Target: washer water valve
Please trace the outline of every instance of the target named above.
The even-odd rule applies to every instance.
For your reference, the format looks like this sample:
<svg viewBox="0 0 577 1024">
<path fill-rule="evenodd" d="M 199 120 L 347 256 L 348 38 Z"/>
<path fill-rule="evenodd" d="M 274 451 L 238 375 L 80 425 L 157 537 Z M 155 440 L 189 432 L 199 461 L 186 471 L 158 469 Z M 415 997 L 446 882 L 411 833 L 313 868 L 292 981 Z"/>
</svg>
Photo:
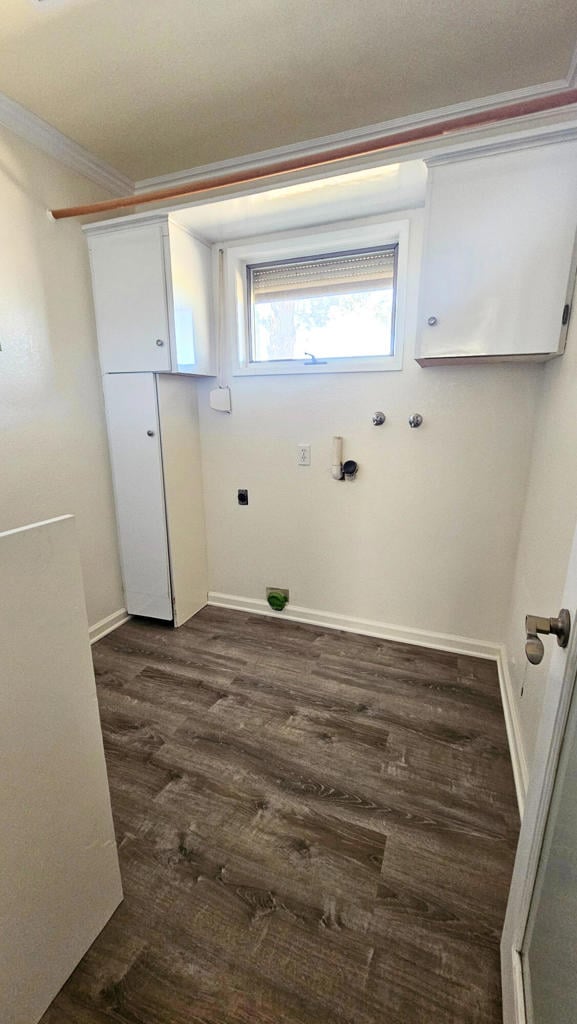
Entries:
<svg viewBox="0 0 577 1024">
<path fill-rule="evenodd" d="M 563 607 L 557 617 L 546 618 L 541 616 L 527 615 L 525 622 L 527 639 L 525 646 L 525 651 L 528 661 L 534 665 L 540 664 L 544 655 L 544 646 L 539 634 L 546 635 L 556 635 L 558 646 L 565 648 L 568 644 L 571 631 L 571 617 L 569 611 Z"/>
</svg>

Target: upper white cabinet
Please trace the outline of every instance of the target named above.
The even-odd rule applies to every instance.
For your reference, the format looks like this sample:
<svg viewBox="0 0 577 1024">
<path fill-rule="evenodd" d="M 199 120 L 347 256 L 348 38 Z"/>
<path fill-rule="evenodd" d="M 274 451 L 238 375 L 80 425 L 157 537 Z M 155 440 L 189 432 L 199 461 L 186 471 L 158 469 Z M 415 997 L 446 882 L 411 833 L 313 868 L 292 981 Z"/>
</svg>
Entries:
<svg viewBox="0 0 577 1024">
<path fill-rule="evenodd" d="M 574 280 L 574 247 L 577 222 L 577 142 L 565 142 L 444 162 L 431 162 L 429 173 L 425 237 L 420 289 L 419 320 L 416 357 L 421 366 L 457 360 L 545 359 L 563 352 Z"/>
<path fill-rule="evenodd" d="M 214 374 L 211 338 L 212 302 L 212 268 L 210 247 L 191 235 L 167 215 L 129 224 L 112 224 L 87 226 L 101 367 L 103 373 L 151 371 L 209 375 Z"/>
</svg>

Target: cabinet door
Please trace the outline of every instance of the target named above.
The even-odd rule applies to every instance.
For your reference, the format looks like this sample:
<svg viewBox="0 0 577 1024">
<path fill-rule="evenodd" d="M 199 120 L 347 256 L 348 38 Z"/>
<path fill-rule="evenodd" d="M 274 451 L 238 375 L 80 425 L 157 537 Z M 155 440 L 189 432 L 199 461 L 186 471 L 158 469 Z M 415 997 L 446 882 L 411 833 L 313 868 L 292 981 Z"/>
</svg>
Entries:
<svg viewBox="0 0 577 1024">
<path fill-rule="evenodd" d="M 465 160 L 431 167 L 430 173 L 421 284 L 418 362 L 448 358 L 545 356 L 561 352 L 565 341 L 562 319 L 571 274 L 577 215 L 577 144 L 565 143 Z"/>
<path fill-rule="evenodd" d="M 172 602 L 157 398 L 155 377 L 152 373 L 106 375 L 103 380 L 113 477 L 121 561 L 127 609 L 129 613 L 163 619 L 172 619 Z"/>
<path fill-rule="evenodd" d="M 89 240 L 95 308 L 101 366 L 104 373 L 139 371 L 171 371 L 171 361 L 163 237 L 160 223 L 92 235 Z"/>
</svg>

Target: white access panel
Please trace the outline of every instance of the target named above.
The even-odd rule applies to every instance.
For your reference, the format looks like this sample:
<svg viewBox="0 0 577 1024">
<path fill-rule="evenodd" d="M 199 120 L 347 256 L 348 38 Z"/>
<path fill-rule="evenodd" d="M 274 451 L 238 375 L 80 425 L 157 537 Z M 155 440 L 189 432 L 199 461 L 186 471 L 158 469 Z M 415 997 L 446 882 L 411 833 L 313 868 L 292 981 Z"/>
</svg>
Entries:
<svg viewBox="0 0 577 1024">
<path fill-rule="evenodd" d="M 158 408 L 155 376 L 151 373 L 125 373 L 104 375 L 103 381 L 122 569 L 127 611 L 132 614 L 170 620 L 173 616 Z"/>
<path fill-rule="evenodd" d="M 81 570 L 73 517 L 69 516 L 0 534 L 0 779 L 0 1021 L 4 1024 L 35 1024 L 119 904 L 122 894 L 89 640 Z"/>
<path fill-rule="evenodd" d="M 417 356 L 419 362 L 457 358 L 547 357 L 563 350 L 566 332 L 562 326 L 563 309 L 572 286 L 572 261 L 577 223 L 577 143 L 567 142 L 441 163 L 430 167 L 420 293 Z"/>
<path fill-rule="evenodd" d="M 161 225 L 157 223 L 150 225 L 134 226 L 105 233 L 89 235 L 88 241 L 92 271 L 94 300 L 101 367 L 103 373 L 139 371 L 171 371 L 171 359 L 163 235 Z"/>
</svg>

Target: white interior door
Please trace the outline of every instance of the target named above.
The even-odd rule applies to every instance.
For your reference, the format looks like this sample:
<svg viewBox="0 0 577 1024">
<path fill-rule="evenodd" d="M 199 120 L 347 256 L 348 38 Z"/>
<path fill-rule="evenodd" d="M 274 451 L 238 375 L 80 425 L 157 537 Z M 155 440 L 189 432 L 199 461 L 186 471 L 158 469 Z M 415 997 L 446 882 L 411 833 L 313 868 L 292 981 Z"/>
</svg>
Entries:
<svg viewBox="0 0 577 1024">
<path fill-rule="evenodd" d="M 573 687 L 573 696 L 551 802 L 527 926 L 521 952 L 521 963 L 527 1024 L 575 1024 L 577 1016 L 577 695 Z"/>
<path fill-rule="evenodd" d="M 562 605 L 570 610 L 573 630 L 566 650 L 556 647 L 552 658 L 515 864 L 501 946 L 503 997 L 503 1017 L 505 1024 L 574 1024 L 577 1019 L 577 822 L 577 698 L 575 683 L 577 672 L 577 531 L 570 558 Z M 527 609 L 532 613 L 556 615 L 557 609 Z"/>
<path fill-rule="evenodd" d="M 0 800 L 0 1017 L 1 1024 L 35 1024 L 122 899 L 122 894 L 89 641 L 81 571 L 73 518 L 69 516 L 0 534 Z"/>
<path fill-rule="evenodd" d="M 109 438 L 121 561 L 127 611 L 131 614 L 171 620 L 173 615 L 159 419 L 155 376 L 150 373 L 106 374 L 103 381 Z"/>
</svg>

